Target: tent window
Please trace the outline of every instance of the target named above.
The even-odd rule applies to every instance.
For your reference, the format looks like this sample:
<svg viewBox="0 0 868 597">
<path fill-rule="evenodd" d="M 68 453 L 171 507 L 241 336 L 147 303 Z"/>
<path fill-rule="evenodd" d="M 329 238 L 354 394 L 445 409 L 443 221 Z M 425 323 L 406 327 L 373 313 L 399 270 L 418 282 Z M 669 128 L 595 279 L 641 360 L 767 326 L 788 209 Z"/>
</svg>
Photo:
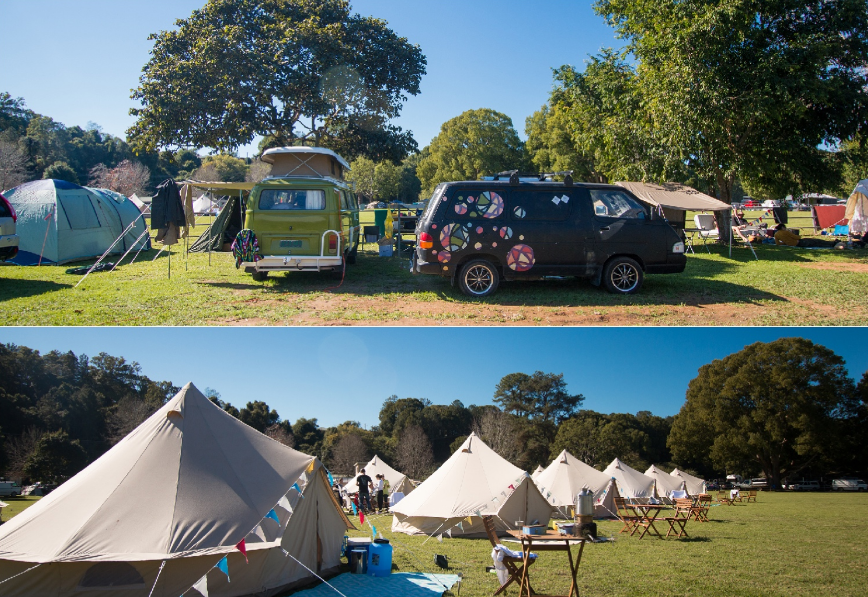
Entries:
<svg viewBox="0 0 868 597">
<path fill-rule="evenodd" d="M 624 193 L 618 191 L 591 189 L 590 193 L 594 206 L 594 213 L 598 216 L 623 218 L 632 219 L 645 219 L 646 213 L 643 207 L 636 201 Z"/>
<path fill-rule="evenodd" d="M 325 192 L 322 190 L 300 190 L 278 189 L 267 189 L 260 192 L 259 203 L 259 210 L 325 210 Z"/>
<path fill-rule="evenodd" d="M 101 562 L 92 566 L 87 570 L 79 584 L 80 587 L 96 588 L 97 587 L 119 587 L 139 585 L 144 585 L 144 580 L 138 571 L 130 564 L 126 562 Z"/>
<path fill-rule="evenodd" d="M 62 196 L 58 196 L 58 200 L 61 205 L 69 223 L 71 229 L 89 229 L 101 227 L 99 220 L 89 197 L 85 194 L 76 194 L 66 193 Z"/>
</svg>

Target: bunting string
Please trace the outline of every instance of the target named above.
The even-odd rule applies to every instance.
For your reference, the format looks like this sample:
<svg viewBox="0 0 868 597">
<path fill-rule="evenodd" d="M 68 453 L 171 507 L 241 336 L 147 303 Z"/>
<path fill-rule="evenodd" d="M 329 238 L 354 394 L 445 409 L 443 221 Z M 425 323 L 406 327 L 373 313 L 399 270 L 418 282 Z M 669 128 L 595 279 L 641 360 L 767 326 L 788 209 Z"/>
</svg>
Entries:
<svg viewBox="0 0 868 597">
<path fill-rule="evenodd" d="M 327 581 L 321 577 L 303 563 L 297 559 L 291 554 L 281 547 L 281 551 L 288 557 L 292 559 L 321 581 L 327 585 L 340 595 L 343 597 L 348 597 L 340 591 L 335 587 Z"/>
</svg>

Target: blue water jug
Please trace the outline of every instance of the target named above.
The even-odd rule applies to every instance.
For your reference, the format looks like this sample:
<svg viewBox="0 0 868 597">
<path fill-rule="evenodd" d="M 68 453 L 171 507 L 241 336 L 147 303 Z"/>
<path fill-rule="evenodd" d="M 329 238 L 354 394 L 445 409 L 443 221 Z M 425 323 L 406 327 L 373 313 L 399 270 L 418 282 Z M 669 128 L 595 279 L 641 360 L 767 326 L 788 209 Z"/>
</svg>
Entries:
<svg viewBox="0 0 868 597">
<path fill-rule="evenodd" d="M 387 576 L 391 573 L 392 557 L 392 547 L 387 540 L 377 538 L 370 544 L 368 555 L 368 574 L 379 577 Z"/>
</svg>

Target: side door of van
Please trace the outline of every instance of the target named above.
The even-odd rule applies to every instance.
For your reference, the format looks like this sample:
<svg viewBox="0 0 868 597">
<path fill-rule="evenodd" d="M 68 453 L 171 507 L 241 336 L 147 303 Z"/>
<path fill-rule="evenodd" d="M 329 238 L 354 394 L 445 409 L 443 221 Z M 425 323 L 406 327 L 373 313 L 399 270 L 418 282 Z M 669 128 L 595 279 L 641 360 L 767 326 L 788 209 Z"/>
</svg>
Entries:
<svg viewBox="0 0 868 597">
<path fill-rule="evenodd" d="M 588 275 L 589 258 L 593 250 L 593 227 L 585 189 L 562 187 L 549 190 L 537 189 L 511 189 L 509 193 L 508 211 L 513 247 L 507 257 L 507 266 L 519 275 Z M 525 270 L 529 260 L 533 260 L 533 266 Z M 515 264 L 516 259 L 522 258 L 526 261 Z"/>
<path fill-rule="evenodd" d="M 336 192 L 339 198 L 341 225 L 341 230 L 343 231 L 342 246 L 342 250 L 352 250 L 359 236 L 360 230 L 358 205 L 354 194 L 348 190 L 338 189 Z"/>
<path fill-rule="evenodd" d="M 644 206 L 625 191 L 610 188 L 598 189 L 588 189 L 593 208 L 596 237 L 597 259 L 600 265 L 613 255 L 636 255 L 645 263 L 666 263 L 668 237 L 663 228 L 652 221 Z"/>
<path fill-rule="evenodd" d="M 295 185 L 285 187 L 264 187 L 253 199 L 255 213 L 254 226 L 262 255 L 295 255 L 304 256 L 319 255 L 321 250 L 321 241 L 323 233 L 330 228 L 329 194 L 334 193 L 329 187 L 303 186 Z M 328 238 L 325 245 L 328 254 Z"/>
</svg>

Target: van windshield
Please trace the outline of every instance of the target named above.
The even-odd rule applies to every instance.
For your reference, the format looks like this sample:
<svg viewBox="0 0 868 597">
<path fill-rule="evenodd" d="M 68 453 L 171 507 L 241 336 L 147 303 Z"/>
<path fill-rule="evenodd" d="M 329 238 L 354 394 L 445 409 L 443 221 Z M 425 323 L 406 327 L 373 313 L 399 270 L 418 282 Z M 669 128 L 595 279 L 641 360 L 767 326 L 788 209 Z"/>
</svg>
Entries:
<svg viewBox="0 0 868 597">
<path fill-rule="evenodd" d="M 265 189 L 260 192 L 258 209 L 263 210 L 325 210 L 325 192 L 321 190 L 275 189 Z"/>
</svg>

